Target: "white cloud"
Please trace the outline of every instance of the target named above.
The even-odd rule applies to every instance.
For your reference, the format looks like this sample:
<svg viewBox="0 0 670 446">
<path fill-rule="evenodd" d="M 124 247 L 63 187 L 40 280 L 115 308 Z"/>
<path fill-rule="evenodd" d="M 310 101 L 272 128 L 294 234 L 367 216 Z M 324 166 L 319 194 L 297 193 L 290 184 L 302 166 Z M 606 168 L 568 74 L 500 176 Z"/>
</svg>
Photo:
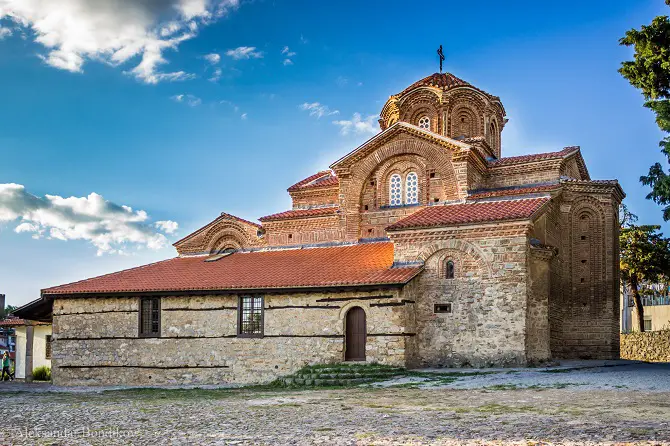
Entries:
<svg viewBox="0 0 670 446">
<path fill-rule="evenodd" d="M 333 121 L 333 123 L 341 127 L 340 131 L 342 135 L 346 135 L 350 133 L 359 134 L 375 134 L 379 132 L 377 121 L 378 116 L 373 115 L 369 116 L 364 119 L 362 118 L 360 113 L 354 113 L 351 120 L 341 120 Z"/>
<path fill-rule="evenodd" d="M 14 229 L 15 233 L 32 233 L 33 238 L 39 239 L 43 238 L 63 240 L 84 240 L 96 247 L 98 255 L 115 253 L 120 254 L 129 246 L 145 247 L 156 250 L 166 246 L 167 238 L 163 233 L 172 234 L 178 227 L 177 223 L 168 220 L 157 222 L 151 225 L 147 213 L 142 210 L 133 210 L 130 206 L 119 205 L 106 201 L 100 194 L 92 193 L 85 197 L 73 197 L 65 198 L 55 195 L 35 196 L 27 192 L 22 184 L 0 184 L 0 223 L 18 222 Z"/>
<path fill-rule="evenodd" d="M 247 120 L 248 118 L 248 114 L 246 113 L 242 113 L 240 117 L 243 120 Z"/>
<path fill-rule="evenodd" d="M 215 65 L 219 63 L 221 59 L 220 55 L 216 53 L 211 53 L 204 56 L 202 57 L 208 62 L 213 65 Z"/>
<path fill-rule="evenodd" d="M 13 33 L 13 31 L 9 28 L 5 28 L 7 27 L 0 26 L 0 40 L 1 40 L 12 35 Z"/>
<path fill-rule="evenodd" d="M 154 226 L 167 234 L 173 234 L 177 230 L 179 226 L 178 223 L 170 220 L 166 220 L 164 221 L 157 221 Z"/>
<path fill-rule="evenodd" d="M 306 44 L 310 41 L 301 34 L 300 37 L 300 41 L 302 44 Z"/>
<path fill-rule="evenodd" d="M 201 99 L 193 95 L 189 94 L 179 94 L 171 97 L 171 99 L 175 101 L 175 102 L 184 103 L 192 107 L 197 107 L 195 106 L 201 105 L 202 101 Z"/>
<path fill-rule="evenodd" d="M 339 75 L 335 81 L 335 82 L 340 88 L 344 87 L 349 83 L 349 79 L 345 77 Z"/>
<path fill-rule="evenodd" d="M 236 60 L 256 58 L 257 59 L 265 57 L 263 53 L 264 52 L 256 51 L 256 47 L 241 46 L 237 48 L 226 51 L 226 55 Z"/>
<path fill-rule="evenodd" d="M 46 64 L 73 72 L 82 72 L 86 62 L 94 60 L 117 66 L 128 62 L 134 58 L 140 58 L 139 64 L 124 72 L 146 83 L 153 84 L 163 81 L 190 80 L 195 76 L 184 71 L 162 72 L 158 69 L 169 62 L 162 55 L 167 50 L 176 50 L 181 43 L 196 36 L 200 28 L 213 22 L 239 6 L 239 0 L 57 0 L 0 0 L 0 19 L 6 19 L 25 30 L 29 30 L 34 41 L 43 46 L 46 52 L 39 55 Z"/>
<path fill-rule="evenodd" d="M 295 52 L 290 51 L 289 47 L 285 45 L 281 52 L 282 55 L 284 55 L 289 58 L 294 56 L 298 54 Z"/>
<path fill-rule="evenodd" d="M 222 69 L 218 67 L 214 69 L 214 70 L 211 77 L 208 80 L 212 82 L 217 82 L 222 76 Z"/>
<path fill-rule="evenodd" d="M 315 116 L 318 118 L 325 116 L 340 114 L 338 110 L 330 110 L 328 106 L 321 104 L 318 102 L 309 103 L 305 102 L 298 107 L 305 111 L 309 111 L 310 116 Z"/>
<path fill-rule="evenodd" d="M 282 50 L 281 49 L 281 54 L 285 57 L 282 63 L 285 66 L 293 65 L 293 61 L 291 58 L 297 55 L 297 53 L 290 50 L 289 46 L 284 46 Z"/>
</svg>

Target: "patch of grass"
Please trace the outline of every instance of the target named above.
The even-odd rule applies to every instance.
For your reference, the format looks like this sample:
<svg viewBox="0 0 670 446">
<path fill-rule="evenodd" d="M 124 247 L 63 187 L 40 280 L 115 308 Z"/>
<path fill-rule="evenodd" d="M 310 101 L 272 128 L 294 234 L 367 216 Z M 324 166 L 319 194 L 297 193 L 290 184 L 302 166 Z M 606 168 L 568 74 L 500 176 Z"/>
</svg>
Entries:
<svg viewBox="0 0 670 446">
<path fill-rule="evenodd" d="M 577 369 L 548 369 L 546 370 L 541 370 L 540 373 L 551 373 L 555 374 L 564 373 L 569 373 Z"/>
<path fill-rule="evenodd" d="M 327 427 L 323 427 L 321 428 L 315 428 L 314 431 L 317 432 L 323 432 L 336 431 L 334 430 L 336 429 Z"/>
<path fill-rule="evenodd" d="M 42 366 L 34 368 L 32 373 L 33 375 L 33 379 L 36 381 L 51 381 L 51 368 L 46 366 Z"/>
<path fill-rule="evenodd" d="M 484 389 L 489 390 L 519 390 L 523 388 L 521 388 L 515 384 L 498 384 L 490 386 L 484 387 Z"/>
</svg>

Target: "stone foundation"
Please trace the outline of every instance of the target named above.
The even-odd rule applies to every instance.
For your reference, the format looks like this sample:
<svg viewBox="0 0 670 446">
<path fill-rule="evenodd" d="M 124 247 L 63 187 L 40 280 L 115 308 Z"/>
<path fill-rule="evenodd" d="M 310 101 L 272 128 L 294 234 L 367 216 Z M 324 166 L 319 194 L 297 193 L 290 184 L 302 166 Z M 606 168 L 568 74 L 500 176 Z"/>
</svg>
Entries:
<svg viewBox="0 0 670 446">
<path fill-rule="evenodd" d="M 670 330 L 652 332 L 621 334 L 620 338 L 621 358 L 624 359 L 645 361 L 652 362 L 670 362 Z"/>
<path fill-rule="evenodd" d="M 53 378 L 56 385 L 146 385 L 255 383 L 266 382 L 291 373 L 308 364 L 340 362 L 344 360 L 345 316 L 350 307 L 359 306 L 366 312 L 367 330 L 366 361 L 401 366 L 406 364 L 406 340 L 414 334 L 407 331 L 407 303 L 402 302 L 400 290 L 382 290 L 374 292 L 265 295 L 264 334 L 263 338 L 243 338 L 237 336 L 237 296 L 162 297 L 160 338 L 138 338 L 138 297 L 55 299 L 54 309 Z"/>
</svg>

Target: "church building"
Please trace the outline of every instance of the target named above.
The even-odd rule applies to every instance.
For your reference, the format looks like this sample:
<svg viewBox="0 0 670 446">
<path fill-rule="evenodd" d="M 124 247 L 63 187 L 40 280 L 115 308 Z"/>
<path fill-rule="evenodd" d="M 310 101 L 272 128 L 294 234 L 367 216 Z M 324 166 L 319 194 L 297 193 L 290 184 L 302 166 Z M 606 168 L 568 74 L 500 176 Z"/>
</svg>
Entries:
<svg viewBox="0 0 670 446">
<path fill-rule="evenodd" d="M 579 147 L 567 147 L 548 153 L 509 157 L 501 155 L 501 136 L 508 119 L 500 99 L 451 74 L 434 73 L 389 98 L 380 113 L 378 134 L 325 169 L 288 187 L 293 208 L 252 222 L 224 213 L 175 244 L 176 257 L 160 262 L 43 290 L 40 298 L 16 312 L 21 317 L 53 323 L 52 352 L 53 379 L 57 385 L 98 385 L 207 384 L 266 382 L 309 364 L 360 361 L 408 367 L 456 367 L 521 366 L 556 359 L 611 359 L 619 357 L 619 285 L 618 210 L 624 194 L 616 180 L 591 180 Z"/>
</svg>

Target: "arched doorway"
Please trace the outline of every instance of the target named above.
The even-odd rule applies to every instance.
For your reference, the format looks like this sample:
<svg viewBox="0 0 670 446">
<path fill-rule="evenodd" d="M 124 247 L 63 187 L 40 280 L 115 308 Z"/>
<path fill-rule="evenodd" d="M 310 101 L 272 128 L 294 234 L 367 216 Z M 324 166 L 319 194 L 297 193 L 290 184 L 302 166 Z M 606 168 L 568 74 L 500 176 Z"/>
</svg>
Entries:
<svg viewBox="0 0 670 446">
<path fill-rule="evenodd" d="M 345 361 L 366 361 L 365 349 L 366 345 L 366 316 L 364 310 L 360 307 L 353 307 L 347 312 L 345 330 L 346 330 L 345 339 Z"/>
</svg>

